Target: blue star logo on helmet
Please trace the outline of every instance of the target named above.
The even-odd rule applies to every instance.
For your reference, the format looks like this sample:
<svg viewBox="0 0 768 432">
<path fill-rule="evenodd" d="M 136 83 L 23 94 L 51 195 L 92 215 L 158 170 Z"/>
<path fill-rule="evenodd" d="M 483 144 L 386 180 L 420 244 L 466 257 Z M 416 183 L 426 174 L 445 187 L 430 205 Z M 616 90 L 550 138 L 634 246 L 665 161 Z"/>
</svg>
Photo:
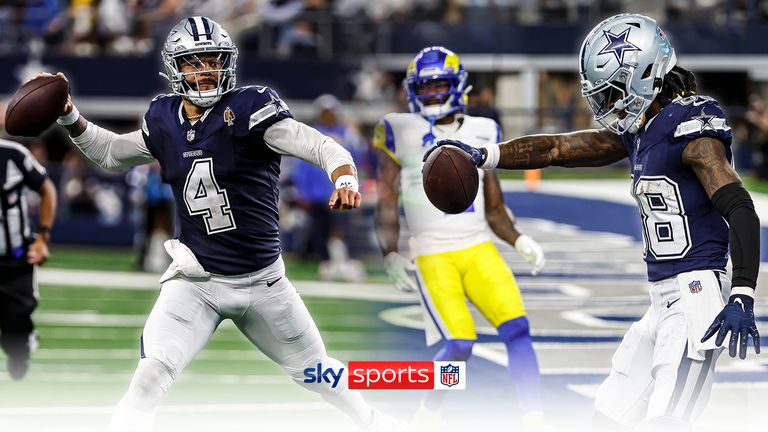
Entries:
<svg viewBox="0 0 768 432">
<path fill-rule="evenodd" d="M 623 60 L 625 52 L 638 51 L 642 50 L 627 40 L 631 28 L 627 28 L 622 32 L 617 35 L 608 30 L 604 30 L 604 35 L 607 39 L 608 43 L 597 55 L 608 54 L 613 54 L 619 63 L 623 65 Z"/>
</svg>

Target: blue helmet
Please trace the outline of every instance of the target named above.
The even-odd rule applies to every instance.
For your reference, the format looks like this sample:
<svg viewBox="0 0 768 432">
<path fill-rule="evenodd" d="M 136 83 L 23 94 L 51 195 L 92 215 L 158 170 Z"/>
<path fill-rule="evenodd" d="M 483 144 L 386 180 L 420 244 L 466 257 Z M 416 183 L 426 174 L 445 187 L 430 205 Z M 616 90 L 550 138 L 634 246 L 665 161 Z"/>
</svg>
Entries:
<svg viewBox="0 0 768 432">
<path fill-rule="evenodd" d="M 471 88 L 467 86 L 468 74 L 464 69 L 457 54 L 443 47 L 434 46 L 422 49 L 409 64 L 403 84 L 408 100 L 411 112 L 418 113 L 427 118 L 438 119 L 464 110 L 467 102 L 467 94 Z M 439 92 L 419 95 L 417 90 L 420 85 L 429 81 L 446 80 L 450 85 L 450 89 L 445 92 Z M 442 102 L 438 104 L 425 105 L 425 99 L 441 97 Z"/>
</svg>

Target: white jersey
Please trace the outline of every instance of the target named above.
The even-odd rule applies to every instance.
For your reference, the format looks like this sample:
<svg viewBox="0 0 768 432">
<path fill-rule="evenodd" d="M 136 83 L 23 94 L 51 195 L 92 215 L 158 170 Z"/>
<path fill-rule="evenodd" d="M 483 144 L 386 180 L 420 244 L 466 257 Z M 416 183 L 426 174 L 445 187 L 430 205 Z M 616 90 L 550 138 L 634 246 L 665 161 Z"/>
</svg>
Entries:
<svg viewBox="0 0 768 432">
<path fill-rule="evenodd" d="M 491 232 L 485 217 L 485 204 L 483 190 L 484 171 L 479 170 L 480 188 L 472 206 L 463 213 L 455 215 L 447 214 L 434 207 L 428 199 L 423 188 L 422 176 L 423 158 L 426 151 L 438 141 L 444 139 L 454 139 L 478 147 L 486 144 L 500 142 L 500 129 L 496 121 L 486 118 L 458 114 L 454 123 L 446 125 L 435 125 L 432 129 L 433 140 L 429 138 L 430 128 L 429 122 L 420 115 L 412 113 L 391 113 L 384 116 L 378 124 L 374 133 L 374 146 L 386 153 L 400 166 L 400 197 L 411 236 L 410 246 L 417 256 L 453 251 L 491 240 Z"/>
</svg>

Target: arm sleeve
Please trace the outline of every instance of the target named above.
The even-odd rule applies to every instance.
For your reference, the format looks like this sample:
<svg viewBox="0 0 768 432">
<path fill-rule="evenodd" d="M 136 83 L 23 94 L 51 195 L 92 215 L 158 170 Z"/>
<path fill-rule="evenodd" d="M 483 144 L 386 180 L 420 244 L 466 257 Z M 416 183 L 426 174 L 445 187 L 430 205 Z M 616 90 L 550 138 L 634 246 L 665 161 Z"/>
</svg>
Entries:
<svg viewBox="0 0 768 432">
<path fill-rule="evenodd" d="M 342 166 L 347 165 L 355 165 L 350 153 L 330 137 L 324 135 L 315 129 L 297 121 L 292 118 L 285 118 L 274 124 L 265 131 L 264 140 L 268 147 L 279 154 L 295 156 L 323 169 L 330 176 L 333 171 Z"/>
<path fill-rule="evenodd" d="M 17 165 L 23 172 L 23 183 L 31 189 L 36 191 L 40 189 L 47 176 L 46 170 L 36 159 L 28 149 L 20 145 L 19 146 L 19 158 L 20 164 Z"/>
<path fill-rule="evenodd" d="M 85 132 L 77 137 L 71 138 L 76 147 L 89 159 L 103 168 L 116 171 L 151 162 L 154 158 L 148 149 L 141 130 L 119 135 L 88 122 Z"/>
<path fill-rule="evenodd" d="M 741 183 L 735 182 L 724 186 L 716 191 L 712 197 L 712 203 L 729 223 L 730 250 L 733 263 L 733 275 L 732 286 L 737 286 L 755 288 L 759 270 L 760 252 L 760 222 L 755 210 L 753 202 L 749 194 Z"/>
</svg>

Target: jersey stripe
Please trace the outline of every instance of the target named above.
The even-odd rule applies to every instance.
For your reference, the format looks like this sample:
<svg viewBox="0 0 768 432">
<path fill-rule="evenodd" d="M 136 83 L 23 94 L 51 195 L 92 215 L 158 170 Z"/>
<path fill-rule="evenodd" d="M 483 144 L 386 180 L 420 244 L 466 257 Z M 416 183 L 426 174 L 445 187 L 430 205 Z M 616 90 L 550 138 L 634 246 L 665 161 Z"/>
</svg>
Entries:
<svg viewBox="0 0 768 432">
<path fill-rule="evenodd" d="M 275 105 L 270 104 L 257 111 L 250 116 L 249 123 L 249 130 L 265 120 L 277 114 L 277 109 Z"/>
<path fill-rule="evenodd" d="M 705 125 L 702 121 L 694 119 L 682 123 L 677 126 L 674 136 L 676 138 L 693 133 L 702 132 L 706 130 L 715 130 L 728 131 L 731 129 L 727 124 L 725 118 L 713 118 L 709 124 Z"/>
</svg>

